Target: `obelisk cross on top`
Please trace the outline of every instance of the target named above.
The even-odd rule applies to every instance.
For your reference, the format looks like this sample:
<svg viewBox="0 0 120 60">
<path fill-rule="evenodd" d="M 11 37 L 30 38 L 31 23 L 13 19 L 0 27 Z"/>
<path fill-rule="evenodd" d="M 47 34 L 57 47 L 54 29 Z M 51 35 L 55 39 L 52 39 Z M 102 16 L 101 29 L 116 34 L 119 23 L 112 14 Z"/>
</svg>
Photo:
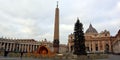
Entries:
<svg viewBox="0 0 120 60">
<path fill-rule="evenodd" d="M 57 6 L 55 10 L 55 19 L 54 32 L 54 39 L 53 43 L 54 51 L 55 53 L 59 53 L 59 14 L 58 1 L 57 2 Z"/>
</svg>

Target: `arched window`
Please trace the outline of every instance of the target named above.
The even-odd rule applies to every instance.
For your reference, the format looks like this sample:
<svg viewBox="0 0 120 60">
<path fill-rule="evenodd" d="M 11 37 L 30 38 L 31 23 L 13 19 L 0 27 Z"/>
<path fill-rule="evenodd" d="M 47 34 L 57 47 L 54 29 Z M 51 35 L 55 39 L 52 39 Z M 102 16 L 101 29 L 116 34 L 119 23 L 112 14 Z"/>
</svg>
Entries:
<svg viewBox="0 0 120 60">
<path fill-rule="evenodd" d="M 104 35 L 107 36 L 107 34 Z"/>
<path fill-rule="evenodd" d="M 98 44 L 95 44 L 96 47 L 95 48 L 96 51 L 98 51 Z"/>
</svg>

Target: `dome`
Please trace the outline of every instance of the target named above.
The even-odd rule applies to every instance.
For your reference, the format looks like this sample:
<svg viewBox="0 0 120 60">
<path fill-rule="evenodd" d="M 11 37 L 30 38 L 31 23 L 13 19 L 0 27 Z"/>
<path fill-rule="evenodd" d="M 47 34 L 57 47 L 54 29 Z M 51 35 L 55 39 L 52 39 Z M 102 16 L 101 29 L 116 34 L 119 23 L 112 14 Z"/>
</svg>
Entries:
<svg viewBox="0 0 120 60">
<path fill-rule="evenodd" d="M 96 29 L 91 26 L 93 25 L 90 24 L 88 29 L 87 29 L 85 33 L 96 33 L 94 34 L 98 33 Z"/>
</svg>

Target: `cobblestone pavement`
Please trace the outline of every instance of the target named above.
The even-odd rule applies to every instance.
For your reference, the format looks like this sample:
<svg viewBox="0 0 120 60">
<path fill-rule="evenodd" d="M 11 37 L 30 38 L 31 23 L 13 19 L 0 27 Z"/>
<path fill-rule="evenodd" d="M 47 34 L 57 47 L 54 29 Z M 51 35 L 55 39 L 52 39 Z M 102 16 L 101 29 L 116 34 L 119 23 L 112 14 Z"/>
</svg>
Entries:
<svg viewBox="0 0 120 60">
<path fill-rule="evenodd" d="M 110 55 L 109 58 L 109 60 L 120 60 L 120 55 Z"/>
<path fill-rule="evenodd" d="M 87 59 L 90 60 L 110 60 L 108 59 Z"/>
<path fill-rule="evenodd" d="M 52 59 L 46 58 L 48 59 L 35 58 L 28 58 L 22 57 L 24 58 L 16 57 L 1 57 L 0 55 L 0 60 L 63 60 L 61 59 Z M 96 60 L 120 60 L 120 55 L 109 55 L 109 58 L 107 59 L 93 59 Z M 70 60 L 74 60 L 76 59 L 72 59 Z M 67 59 L 66 58 L 66 60 L 67 60 Z M 69 60 L 69 59 L 68 58 L 68 60 Z M 89 60 L 89 59 L 88 58 L 88 60 Z"/>
<path fill-rule="evenodd" d="M 96 59 L 99 60 L 120 60 L 120 55 L 109 55 L 109 58 L 107 59 Z"/>
<path fill-rule="evenodd" d="M 46 59 L 34 58 L 25 58 L 13 57 L 0 57 L 0 60 L 52 60 L 50 59 Z"/>
</svg>

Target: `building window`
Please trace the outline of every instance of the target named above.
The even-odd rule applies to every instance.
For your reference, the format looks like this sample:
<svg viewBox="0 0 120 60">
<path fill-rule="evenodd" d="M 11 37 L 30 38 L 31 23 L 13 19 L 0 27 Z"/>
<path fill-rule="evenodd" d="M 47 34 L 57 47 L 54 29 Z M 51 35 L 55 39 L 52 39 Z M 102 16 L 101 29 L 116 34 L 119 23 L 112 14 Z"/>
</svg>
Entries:
<svg viewBox="0 0 120 60">
<path fill-rule="evenodd" d="M 71 38 L 72 40 L 72 37 Z"/>
<path fill-rule="evenodd" d="M 92 47 L 91 50 L 92 52 Z"/>
<path fill-rule="evenodd" d="M 89 51 L 89 47 L 86 47 L 86 51 Z"/>
<path fill-rule="evenodd" d="M 2 43 L 2 45 L 3 47 L 4 43 Z"/>
<path fill-rule="evenodd" d="M 93 50 L 92 47 L 92 43 L 91 46 L 91 52 Z"/>
<path fill-rule="evenodd" d="M 98 51 L 98 44 L 95 44 L 96 47 L 95 48 L 96 51 Z"/>
<path fill-rule="evenodd" d="M 107 34 L 104 35 L 107 36 Z"/>
<path fill-rule="evenodd" d="M 108 53 L 109 51 L 109 45 L 107 43 L 105 46 L 105 52 Z"/>
<path fill-rule="evenodd" d="M 73 46 L 71 46 L 71 53 L 73 50 Z"/>
</svg>

